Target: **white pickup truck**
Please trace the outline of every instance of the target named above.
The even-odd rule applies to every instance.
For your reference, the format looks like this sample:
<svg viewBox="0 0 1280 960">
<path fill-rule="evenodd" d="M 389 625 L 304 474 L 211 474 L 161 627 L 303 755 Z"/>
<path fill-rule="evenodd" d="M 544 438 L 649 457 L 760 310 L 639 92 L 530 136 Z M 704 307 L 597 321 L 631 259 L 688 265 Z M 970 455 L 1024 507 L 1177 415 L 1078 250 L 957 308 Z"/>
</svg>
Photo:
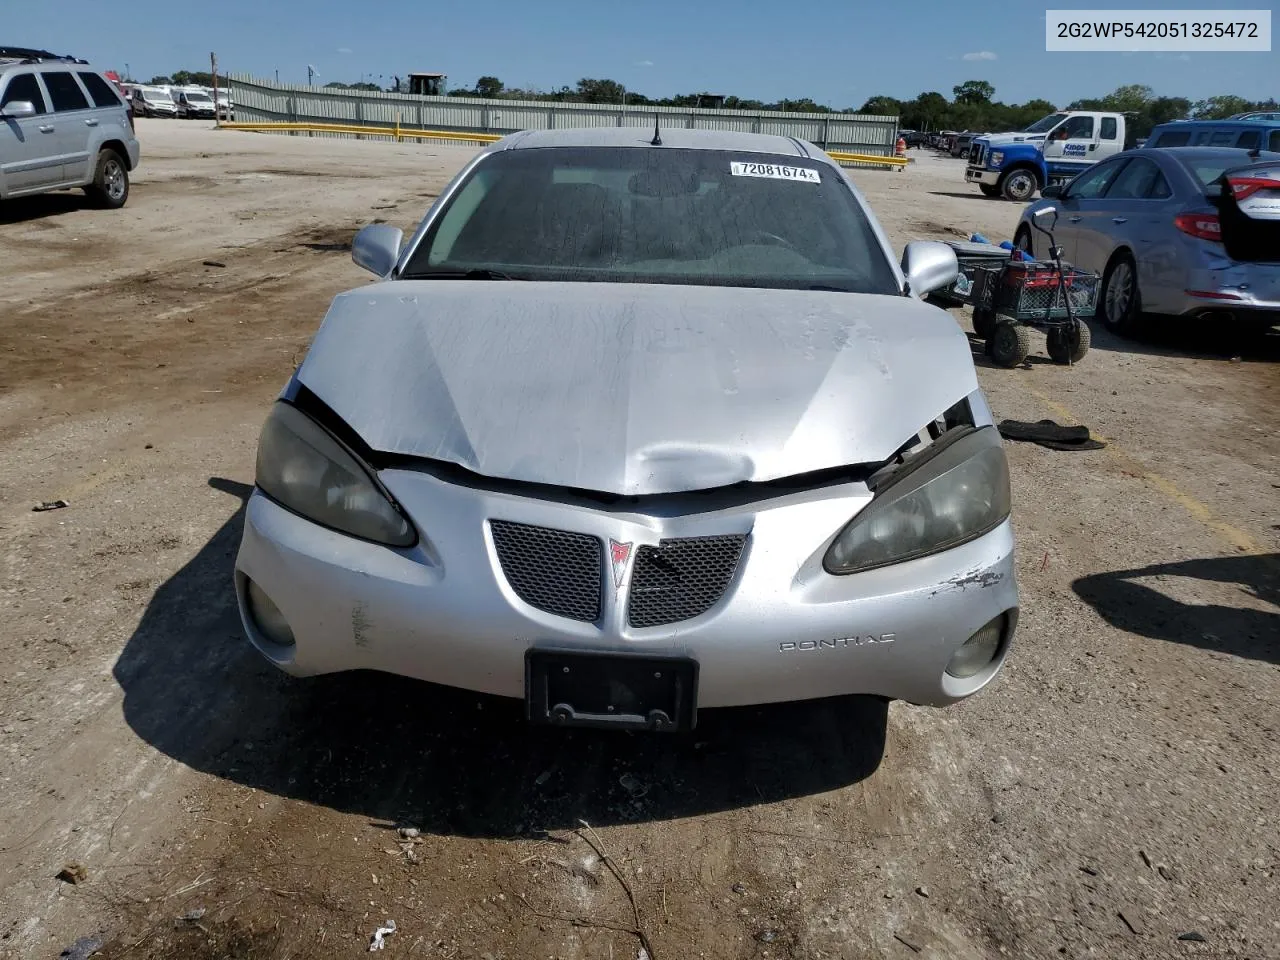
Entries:
<svg viewBox="0 0 1280 960">
<path fill-rule="evenodd" d="M 977 183 L 984 195 L 1027 203 L 1046 185 L 1064 183 L 1088 167 L 1128 148 L 1125 115 L 1113 112 L 1065 111 L 1046 116 L 1023 131 L 988 135 L 974 139 L 970 148 L 965 175 L 966 182 Z"/>
</svg>

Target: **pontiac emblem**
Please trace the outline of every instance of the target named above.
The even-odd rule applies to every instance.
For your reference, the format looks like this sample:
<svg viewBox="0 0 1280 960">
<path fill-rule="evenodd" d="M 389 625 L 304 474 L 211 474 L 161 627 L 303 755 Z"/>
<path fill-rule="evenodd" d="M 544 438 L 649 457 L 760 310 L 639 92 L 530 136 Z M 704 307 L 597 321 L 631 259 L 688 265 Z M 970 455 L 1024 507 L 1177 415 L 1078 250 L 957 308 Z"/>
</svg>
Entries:
<svg viewBox="0 0 1280 960">
<path fill-rule="evenodd" d="M 615 588 L 620 590 L 625 579 L 632 548 L 632 542 L 622 543 L 610 539 L 610 559 Z"/>
</svg>

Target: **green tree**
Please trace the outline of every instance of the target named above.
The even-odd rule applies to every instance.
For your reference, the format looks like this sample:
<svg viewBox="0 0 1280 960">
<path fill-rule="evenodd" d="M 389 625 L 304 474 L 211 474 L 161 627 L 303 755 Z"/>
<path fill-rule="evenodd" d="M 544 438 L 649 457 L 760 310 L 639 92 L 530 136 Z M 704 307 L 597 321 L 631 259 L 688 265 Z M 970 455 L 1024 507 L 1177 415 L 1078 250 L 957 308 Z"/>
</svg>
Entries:
<svg viewBox="0 0 1280 960">
<path fill-rule="evenodd" d="M 975 105 L 989 103 L 994 95 L 996 89 L 989 82 L 978 80 L 969 80 L 952 88 L 957 103 Z"/>
<path fill-rule="evenodd" d="M 1151 87 L 1145 85 L 1133 84 L 1120 87 L 1104 98 L 1107 110 L 1124 113 L 1129 112 L 1137 113 L 1145 109 L 1155 95 Z"/>
<path fill-rule="evenodd" d="M 883 95 L 878 95 L 868 98 L 857 112 L 865 115 L 898 116 L 902 115 L 902 103 L 895 98 Z"/>
<path fill-rule="evenodd" d="M 602 79 L 583 78 L 578 81 L 576 92 L 576 99 L 588 103 L 621 103 L 625 92 L 623 85 L 614 80 Z"/>
<path fill-rule="evenodd" d="M 168 76 L 166 75 L 156 75 L 158 76 L 153 76 L 149 82 L 150 85 L 169 85 L 175 82 Z"/>
<path fill-rule="evenodd" d="M 944 95 L 937 92 L 927 92 L 919 95 L 913 100 L 903 105 L 902 114 L 902 121 L 912 128 L 924 130 L 937 130 L 944 124 L 946 114 L 951 106 Z"/>
<path fill-rule="evenodd" d="M 500 96 L 504 89 L 504 85 L 502 81 L 496 77 L 492 76 L 482 76 L 476 81 L 475 91 L 478 96 L 486 98 L 496 98 Z"/>
<path fill-rule="evenodd" d="M 1256 109 L 1254 103 L 1241 97 L 1233 95 L 1219 95 L 1194 103 L 1193 112 L 1196 119 L 1222 119 L 1232 115 Z"/>
<path fill-rule="evenodd" d="M 323 88 L 334 89 L 343 89 L 373 92 L 381 92 L 382 88 L 377 84 L 370 82 L 357 82 L 353 83 L 347 82 L 334 81 L 325 84 Z"/>
<path fill-rule="evenodd" d="M 181 86 L 212 86 L 212 74 L 209 72 L 194 72 L 181 70 L 172 74 L 172 83 Z"/>
</svg>

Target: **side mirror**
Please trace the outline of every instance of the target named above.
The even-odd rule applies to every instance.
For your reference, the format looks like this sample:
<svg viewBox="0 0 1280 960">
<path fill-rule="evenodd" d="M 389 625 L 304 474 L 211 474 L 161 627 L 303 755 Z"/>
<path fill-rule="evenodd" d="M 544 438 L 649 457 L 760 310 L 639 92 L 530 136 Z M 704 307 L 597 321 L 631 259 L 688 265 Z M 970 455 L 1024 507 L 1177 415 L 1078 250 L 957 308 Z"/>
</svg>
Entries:
<svg viewBox="0 0 1280 960">
<path fill-rule="evenodd" d="M 383 224 L 372 224 L 364 227 L 356 235 L 352 244 L 352 259 L 355 264 L 379 277 L 386 277 L 395 266 L 399 255 L 403 234 L 402 230 Z"/>
<path fill-rule="evenodd" d="M 1042 198 L 1047 199 L 1054 199 L 1061 198 L 1063 194 L 1063 186 L 1059 184 L 1053 184 L 1044 187 L 1041 191 Z"/>
<path fill-rule="evenodd" d="M 29 101 L 11 101 L 4 106 L 0 113 L 0 118 L 7 119 L 20 119 L 32 117 L 37 115 L 36 109 L 33 103 Z"/>
<path fill-rule="evenodd" d="M 901 265 L 911 293 L 920 297 L 954 283 L 959 273 L 958 261 L 954 249 L 945 243 L 938 241 L 912 241 L 905 246 Z"/>
</svg>

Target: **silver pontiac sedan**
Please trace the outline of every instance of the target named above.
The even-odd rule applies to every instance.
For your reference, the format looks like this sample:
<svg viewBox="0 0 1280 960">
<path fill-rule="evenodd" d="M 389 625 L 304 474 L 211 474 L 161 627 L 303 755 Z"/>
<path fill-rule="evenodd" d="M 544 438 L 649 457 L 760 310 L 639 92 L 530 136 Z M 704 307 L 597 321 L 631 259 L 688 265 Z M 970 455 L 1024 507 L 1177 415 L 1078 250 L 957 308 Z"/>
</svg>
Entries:
<svg viewBox="0 0 1280 960">
<path fill-rule="evenodd" d="M 671 731 L 691 728 L 698 709 L 862 693 L 944 706 L 988 685 L 1006 660 L 1018 616 L 1007 461 L 961 328 L 920 297 L 953 281 L 958 267 L 947 245 L 909 243 L 900 264 L 851 179 L 815 145 L 779 136 L 612 128 L 517 133 L 485 149 L 444 191 L 408 241 L 387 225 L 368 226 L 355 237 L 352 257 L 381 281 L 335 297 L 304 361 L 267 416 L 234 580 L 246 634 L 268 659 L 295 676 L 370 668 L 524 701 L 533 722 Z"/>
<path fill-rule="evenodd" d="M 1102 275 L 1098 316 L 1111 330 L 1122 335 L 1134 334 L 1148 315 L 1189 316 L 1264 332 L 1280 320 L 1280 249 L 1274 240 L 1250 243 L 1249 230 L 1222 216 L 1220 180 L 1225 173 L 1251 182 L 1241 200 L 1276 194 L 1276 154 L 1217 147 L 1171 147 L 1131 150 L 1097 163 L 1062 187 L 1051 187 L 1023 211 L 1013 243 L 1041 257 L 1047 254 L 1048 240 L 1032 229 L 1031 219 L 1040 208 L 1055 207 L 1060 214 L 1053 232 L 1067 262 Z M 1261 192 L 1247 172 L 1256 167 L 1268 188 Z"/>
</svg>

